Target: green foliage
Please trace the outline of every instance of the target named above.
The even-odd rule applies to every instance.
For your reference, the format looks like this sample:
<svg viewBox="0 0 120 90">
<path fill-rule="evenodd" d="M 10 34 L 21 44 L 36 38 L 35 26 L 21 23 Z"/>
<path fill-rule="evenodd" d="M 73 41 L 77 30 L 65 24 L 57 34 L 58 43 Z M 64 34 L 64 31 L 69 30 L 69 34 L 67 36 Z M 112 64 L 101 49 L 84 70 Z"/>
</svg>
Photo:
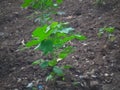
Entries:
<svg viewBox="0 0 120 90">
<path fill-rule="evenodd" d="M 31 47 L 36 47 L 33 49 L 38 50 L 39 50 L 44 53 L 42 54 L 45 55 L 47 58 L 47 55 L 51 56 L 51 59 L 47 60 L 42 60 L 44 59 L 37 60 L 32 63 L 32 65 L 39 65 L 41 68 L 46 69 L 50 68 L 52 70 L 49 73 L 49 74 L 46 79 L 46 81 L 53 80 L 54 80 L 58 77 L 64 77 L 65 73 L 64 72 L 65 69 L 68 69 L 72 67 L 68 65 L 65 65 L 61 66 L 57 64 L 60 62 L 60 61 L 65 59 L 73 50 L 73 48 L 67 43 L 70 41 L 75 40 L 73 39 L 82 40 L 86 40 L 86 37 L 82 35 L 76 34 L 75 34 L 72 32 L 74 29 L 70 27 L 68 27 L 68 23 L 64 23 L 52 21 L 52 18 L 50 16 L 53 14 L 55 14 L 55 10 L 58 6 L 60 4 L 64 1 L 62 0 L 24 0 L 24 3 L 22 5 L 23 8 L 32 7 L 35 11 L 36 12 L 32 15 L 37 15 L 34 17 L 37 17 L 36 21 L 40 22 L 40 25 L 42 26 L 37 27 L 32 33 L 32 38 L 26 43 L 26 47 L 30 48 Z M 58 13 L 61 14 L 63 13 Z M 50 23 L 47 23 L 48 22 Z"/>
<path fill-rule="evenodd" d="M 44 10 L 48 10 L 55 7 L 58 7 L 59 4 L 62 3 L 63 0 L 24 0 L 24 3 L 22 5 L 23 8 L 31 7 L 35 9 Z"/>
<path fill-rule="evenodd" d="M 66 58 L 72 51 L 72 47 L 68 46 L 70 47 L 66 47 L 63 49 L 64 50 L 59 53 L 59 58 L 62 59 Z"/>
<path fill-rule="evenodd" d="M 38 47 L 38 49 L 44 52 L 44 54 L 48 54 L 46 53 L 51 52 L 53 51 L 53 44 L 52 40 L 48 40 L 50 39 L 46 40 L 43 40 Z"/>
<path fill-rule="evenodd" d="M 69 65 L 68 65 L 63 66 L 64 69 L 69 69 L 73 67 Z"/>
<path fill-rule="evenodd" d="M 49 61 L 48 65 L 49 63 L 49 66 L 53 67 L 57 65 L 57 60 L 52 60 L 50 61 Z"/>
<path fill-rule="evenodd" d="M 41 60 L 37 60 L 32 63 L 32 65 L 38 65 L 44 61 L 45 60 L 39 59 Z"/>
<path fill-rule="evenodd" d="M 37 22 L 41 25 L 45 25 L 44 24 L 52 22 L 52 18 L 50 17 L 54 14 L 57 14 L 56 9 L 58 8 L 59 4 L 60 4 L 64 1 L 62 0 L 24 0 L 23 5 L 22 3 L 22 8 L 26 8 L 30 7 L 34 9 L 36 11 L 31 15 L 28 17 L 33 18 L 34 17 L 35 18 L 35 22 Z"/>
<path fill-rule="evenodd" d="M 42 61 L 44 62 L 40 63 L 40 67 L 43 68 L 47 68 L 49 64 L 48 63 L 50 62 L 46 61 Z"/>
<path fill-rule="evenodd" d="M 71 31 L 75 29 L 71 28 L 69 28 L 65 27 L 65 24 L 63 23 L 54 22 L 50 25 L 45 25 L 41 27 L 37 27 L 32 33 L 32 40 L 31 40 L 27 43 L 26 44 L 27 47 L 31 47 L 32 46 L 37 45 L 35 49 L 36 49 L 40 50 L 44 52 L 44 54 L 46 54 L 53 51 L 53 50 L 61 47 L 69 41 L 73 40 L 74 39 L 85 40 L 86 38 L 85 36 L 81 35 L 71 34 L 67 34 Z"/>
<path fill-rule="evenodd" d="M 63 76 L 64 75 L 63 71 L 60 67 L 56 66 L 53 68 L 53 70 L 55 73 L 56 74 L 59 76 Z"/>
<path fill-rule="evenodd" d="M 31 40 L 25 44 L 27 45 L 25 46 L 29 47 L 36 46 L 35 49 L 42 51 L 44 55 L 50 54 L 51 56 L 55 56 L 51 59 L 53 60 L 38 60 L 34 62 L 33 61 L 33 65 L 40 65 L 41 68 L 46 68 L 51 67 L 54 69 L 50 72 L 53 74 L 51 74 L 47 77 L 47 81 L 48 80 L 53 77 L 57 76 L 61 76 L 65 75 L 63 73 L 63 69 L 68 69 L 71 67 L 67 66 L 62 66 L 61 68 L 56 65 L 60 62 L 58 61 L 60 61 L 66 58 L 72 51 L 72 47 L 67 44 L 68 42 L 73 40 L 74 39 L 81 40 L 85 40 L 86 38 L 85 36 L 72 33 L 72 32 L 74 29 L 69 27 L 68 29 L 66 25 L 66 23 L 64 23 L 52 22 L 51 25 L 46 25 L 39 27 L 36 28 L 32 33 L 32 40 Z M 63 67 L 65 68 L 62 68 Z"/>
<path fill-rule="evenodd" d="M 115 39 L 115 37 L 113 33 L 115 32 L 115 28 L 113 27 L 103 27 L 105 28 L 100 28 L 98 34 L 99 38 L 100 37 L 104 34 L 106 33 L 108 38 L 110 41 L 114 41 Z"/>
</svg>

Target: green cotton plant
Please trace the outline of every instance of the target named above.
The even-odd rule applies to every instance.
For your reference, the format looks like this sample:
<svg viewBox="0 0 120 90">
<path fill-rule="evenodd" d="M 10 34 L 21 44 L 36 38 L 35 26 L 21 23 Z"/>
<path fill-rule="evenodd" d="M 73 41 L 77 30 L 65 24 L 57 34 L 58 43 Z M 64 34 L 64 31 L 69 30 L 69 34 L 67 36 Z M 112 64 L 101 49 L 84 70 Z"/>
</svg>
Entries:
<svg viewBox="0 0 120 90">
<path fill-rule="evenodd" d="M 115 28 L 113 27 L 103 27 L 105 28 L 100 28 L 98 33 L 98 37 L 100 37 L 104 34 L 106 33 L 108 38 L 108 40 L 113 41 L 115 40 L 115 37 L 113 33 L 115 32 Z"/>
<path fill-rule="evenodd" d="M 72 32 L 74 29 L 70 27 L 66 26 L 69 24 L 67 23 L 55 22 L 51 16 L 52 14 L 56 14 L 55 10 L 59 7 L 59 3 L 60 4 L 64 1 L 62 0 L 24 0 L 24 1 L 22 5 L 23 8 L 32 7 L 35 12 L 34 12 L 33 16 L 35 16 L 36 20 L 34 21 L 38 22 L 36 21 L 40 22 L 40 26 L 39 26 L 32 32 L 32 36 L 31 40 L 30 40 L 25 44 L 27 48 L 34 47 L 34 50 L 39 50 L 43 53 L 41 54 L 47 57 L 46 58 L 49 56 L 51 56 L 51 59 L 45 59 L 47 60 L 42 59 L 34 61 L 32 64 L 33 65 L 39 65 L 41 68 L 46 69 L 50 69 L 49 74 L 46 79 L 46 81 L 52 80 L 56 80 L 58 76 L 59 77 L 64 77 L 65 73 L 64 72 L 65 70 L 71 68 L 71 66 L 69 65 L 62 65 L 64 66 L 58 65 L 60 61 L 65 59 L 69 54 L 73 52 L 73 48 L 69 45 L 69 42 L 75 39 L 80 40 L 85 40 L 86 38 L 85 36 L 77 34 L 75 34 Z"/>
<path fill-rule="evenodd" d="M 71 40 L 75 39 L 84 40 L 85 38 L 85 36 L 74 34 L 68 34 L 69 32 L 74 30 L 75 29 L 68 27 L 70 28 L 64 26 L 68 23 L 64 23 L 52 22 L 52 24 L 50 25 L 46 25 L 39 27 L 36 28 L 32 33 L 32 40 L 31 40 L 25 45 L 28 47 L 30 47 L 36 45 L 38 46 L 34 49 L 39 49 L 43 51 L 44 53 L 45 54 L 49 52 L 52 52 L 54 48 L 62 47 L 64 44 Z"/>
<path fill-rule="evenodd" d="M 22 5 L 23 8 L 32 7 L 33 9 L 42 10 L 40 11 L 48 10 L 58 7 L 58 5 L 62 3 L 64 1 L 62 0 L 24 0 L 23 4 Z"/>
<path fill-rule="evenodd" d="M 39 50 L 43 52 L 43 55 L 47 56 L 48 54 L 53 58 L 50 60 L 45 60 L 41 59 L 34 62 L 33 61 L 33 65 L 40 65 L 41 68 L 47 68 L 51 67 L 52 69 L 52 70 L 46 79 L 46 81 L 50 80 L 55 79 L 56 76 L 60 76 L 60 77 L 64 76 L 64 74 L 63 70 L 71 67 L 69 65 L 61 66 L 62 67 L 58 66 L 58 64 L 59 62 L 64 59 L 73 51 L 71 46 L 67 44 L 70 40 L 71 41 L 75 39 L 80 40 L 85 40 L 86 38 L 86 37 L 82 35 L 74 34 L 71 32 L 75 29 L 66 26 L 67 24 L 68 23 L 64 23 L 52 22 L 51 25 L 46 25 L 39 27 L 36 28 L 32 33 L 32 39 L 28 42 L 26 44 L 27 47 L 31 47 L 35 46 L 35 50 Z"/>
<path fill-rule="evenodd" d="M 51 17 L 52 15 L 57 13 L 56 10 L 63 1 L 64 0 L 24 0 L 23 5 L 22 3 L 22 8 L 26 8 L 30 7 L 34 9 L 36 11 L 31 15 L 28 17 L 33 18 L 34 17 L 35 18 L 35 22 L 37 22 L 41 25 L 43 25 L 47 23 L 52 22 L 52 18 Z"/>
</svg>

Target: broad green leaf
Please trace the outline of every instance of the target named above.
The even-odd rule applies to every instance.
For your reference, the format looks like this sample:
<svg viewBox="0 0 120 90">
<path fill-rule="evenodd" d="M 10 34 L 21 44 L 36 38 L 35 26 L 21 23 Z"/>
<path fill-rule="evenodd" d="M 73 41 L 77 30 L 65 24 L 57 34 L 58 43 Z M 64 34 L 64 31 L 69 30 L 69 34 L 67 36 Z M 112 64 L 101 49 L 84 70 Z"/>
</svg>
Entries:
<svg viewBox="0 0 120 90">
<path fill-rule="evenodd" d="M 64 1 L 62 0 L 56 0 L 58 4 L 62 3 Z"/>
<path fill-rule="evenodd" d="M 47 27 L 47 25 L 42 26 L 44 27 L 38 27 L 32 32 L 32 36 L 35 37 L 39 38 L 40 41 L 44 40 L 46 37 L 46 32 L 45 34 Z"/>
<path fill-rule="evenodd" d="M 47 68 L 48 66 L 48 61 L 45 61 L 41 63 L 40 66 L 42 68 Z"/>
<path fill-rule="evenodd" d="M 47 0 L 46 2 L 46 6 L 49 7 L 51 6 L 52 8 L 53 4 L 53 1 L 51 0 Z"/>
<path fill-rule="evenodd" d="M 53 68 L 53 71 L 59 76 L 63 76 L 64 75 L 63 71 L 60 67 L 56 66 Z"/>
<path fill-rule="evenodd" d="M 45 55 L 46 54 L 49 52 L 52 52 L 53 50 L 53 42 L 50 40 L 43 40 L 38 48 L 39 49 L 43 51 Z"/>
<path fill-rule="evenodd" d="M 22 5 L 23 8 L 25 8 L 29 6 L 33 0 L 24 0 L 24 3 Z"/>
<path fill-rule="evenodd" d="M 47 27 L 46 31 L 46 35 L 49 36 L 52 34 L 53 34 L 53 33 L 55 29 L 52 27 L 51 26 L 51 25 Z"/>
<path fill-rule="evenodd" d="M 64 42 L 63 41 L 64 37 L 67 37 L 67 34 L 62 33 L 58 32 L 60 33 L 56 33 L 55 36 L 51 37 L 53 38 L 52 42 L 53 40 L 54 47 L 59 47 L 63 46 Z"/>
<path fill-rule="evenodd" d="M 57 63 L 57 61 L 55 60 L 51 60 L 50 62 L 49 60 L 49 64 L 48 62 L 49 66 L 51 66 L 52 67 L 56 65 Z"/>
<path fill-rule="evenodd" d="M 76 37 L 79 38 L 75 35 L 71 35 L 71 36 L 64 33 L 56 33 L 57 36 L 54 38 L 53 42 L 56 47 L 59 46 L 61 47 L 62 46 L 69 41 L 74 40 L 72 39 L 76 39 Z M 62 35 L 63 35 L 63 36 L 62 37 Z"/>
<path fill-rule="evenodd" d="M 55 36 L 53 40 L 54 46 L 55 48 L 62 47 L 64 43 L 63 40 L 64 39 L 60 37 L 62 36 L 58 37 L 60 36 L 56 36 L 56 38 Z"/>
<path fill-rule="evenodd" d="M 32 40 L 26 43 L 26 47 L 31 47 L 36 45 L 40 43 L 40 41 L 38 40 Z"/>
<path fill-rule="evenodd" d="M 62 42 L 64 43 L 68 43 L 67 42 L 72 40 L 76 38 L 72 35 L 70 36 L 68 36 L 64 38 Z"/>
</svg>

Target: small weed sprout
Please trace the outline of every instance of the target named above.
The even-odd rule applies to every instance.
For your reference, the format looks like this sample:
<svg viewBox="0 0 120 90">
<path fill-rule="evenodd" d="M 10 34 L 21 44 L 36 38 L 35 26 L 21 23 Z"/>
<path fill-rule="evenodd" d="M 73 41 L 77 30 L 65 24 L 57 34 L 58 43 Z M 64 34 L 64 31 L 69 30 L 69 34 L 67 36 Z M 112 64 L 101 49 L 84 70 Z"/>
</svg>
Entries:
<svg viewBox="0 0 120 90">
<path fill-rule="evenodd" d="M 116 39 L 114 34 L 115 30 L 115 28 L 113 27 L 103 27 L 105 28 L 100 28 L 98 33 L 98 37 L 100 37 L 104 34 L 107 34 L 108 40 L 112 41 L 111 42 L 115 40 Z"/>
</svg>

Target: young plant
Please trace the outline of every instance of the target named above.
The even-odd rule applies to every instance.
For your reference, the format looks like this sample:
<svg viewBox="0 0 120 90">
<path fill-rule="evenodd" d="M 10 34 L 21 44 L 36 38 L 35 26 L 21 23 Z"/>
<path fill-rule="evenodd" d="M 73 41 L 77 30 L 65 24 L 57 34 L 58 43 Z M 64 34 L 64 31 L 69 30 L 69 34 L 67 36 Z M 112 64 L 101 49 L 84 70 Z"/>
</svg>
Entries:
<svg viewBox="0 0 120 90">
<path fill-rule="evenodd" d="M 104 34 L 106 33 L 107 34 L 108 40 L 113 41 L 115 40 L 115 37 L 113 33 L 115 32 L 115 28 L 113 27 L 103 27 L 105 28 L 100 28 L 98 34 L 99 38 L 100 37 Z"/>
<path fill-rule="evenodd" d="M 43 52 L 43 56 L 44 54 L 47 58 L 47 56 L 51 56 L 51 59 L 43 60 L 44 59 L 37 60 L 31 64 L 35 65 L 39 65 L 39 66 L 44 69 L 45 68 L 49 70 L 50 70 L 49 74 L 46 79 L 46 81 L 51 80 L 55 80 L 59 77 L 61 77 L 63 78 L 65 74 L 64 71 L 66 69 L 68 69 L 72 67 L 68 65 L 64 65 L 62 66 L 58 65 L 61 60 L 63 60 L 73 51 L 71 46 L 67 43 L 70 41 L 75 40 L 73 39 L 81 40 L 85 40 L 86 38 L 85 36 L 77 34 L 72 33 L 72 32 L 74 29 L 70 27 L 67 27 L 67 25 L 68 23 L 55 22 L 51 20 L 51 15 L 56 13 L 55 11 L 59 4 L 60 4 L 64 1 L 62 0 L 24 0 L 24 3 L 22 5 L 23 8 L 32 7 L 35 11 L 35 17 L 38 17 L 36 21 L 39 21 L 41 26 L 37 27 L 32 33 L 32 39 L 26 43 L 26 47 L 30 47 L 28 48 L 35 46 L 34 50 L 39 50 Z"/>
<path fill-rule="evenodd" d="M 62 3 L 64 1 L 62 0 L 24 0 L 24 3 L 22 5 L 23 8 L 32 7 L 34 9 L 36 9 L 42 11 L 46 11 L 47 9 L 47 11 L 55 8 L 59 6 L 58 5 Z"/>
<path fill-rule="evenodd" d="M 39 64 L 41 68 L 51 68 L 51 70 L 50 74 L 46 79 L 46 81 L 54 79 L 56 79 L 56 77 L 63 77 L 64 75 L 64 74 L 63 70 L 68 68 L 69 70 L 70 66 L 67 65 L 63 66 L 58 66 L 58 63 L 62 60 L 66 58 L 72 51 L 72 47 L 67 44 L 68 42 L 74 40 L 72 39 L 85 40 L 86 38 L 86 37 L 82 35 L 79 35 L 71 33 L 69 33 L 75 29 L 68 27 L 70 28 L 66 27 L 66 24 L 68 23 L 64 23 L 52 22 L 51 25 L 46 25 L 39 27 L 36 28 L 32 33 L 32 40 L 31 40 L 27 43 L 26 44 L 27 48 L 28 47 L 36 46 L 35 49 L 38 50 L 42 51 L 44 53 L 42 54 L 47 56 L 48 54 L 52 57 L 51 58 L 50 60 L 45 60 L 41 59 L 34 62 L 33 61 L 33 65 Z"/>
<path fill-rule="evenodd" d="M 41 25 L 43 25 L 47 23 L 52 22 L 53 17 L 52 19 L 51 17 L 52 15 L 57 13 L 56 10 L 59 6 L 59 4 L 60 4 L 64 1 L 62 0 L 24 0 L 24 3 L 22 5 L 23 8 L 27 8 L 30 7 L 34 9 L 36 11 L 31 15 L 29 16 L 33 18 L 33 17 L 37 18 L 35 20 L 35 22 L 37 22 Z"/>
</svg>

